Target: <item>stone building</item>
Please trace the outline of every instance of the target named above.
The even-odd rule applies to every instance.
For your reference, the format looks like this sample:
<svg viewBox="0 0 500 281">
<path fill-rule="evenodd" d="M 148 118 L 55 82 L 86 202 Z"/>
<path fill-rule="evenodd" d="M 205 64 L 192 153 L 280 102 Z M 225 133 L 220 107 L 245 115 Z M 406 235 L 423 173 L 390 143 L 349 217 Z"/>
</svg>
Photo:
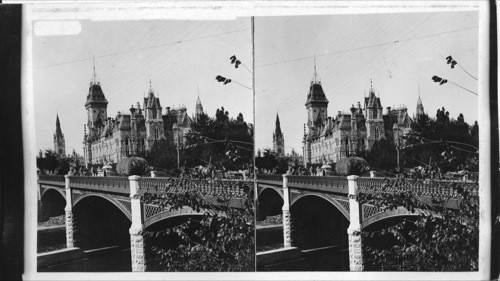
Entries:
<svg viewBox="0 0 500 281">
<path fill-rule="evenodd" d="M 284 142 L 284 138 L 283 134 L 281 130 L 279 117 L 277 113 L 275 127 L 275 131 L 273 134 L 273 150 L 277 157 L 281 157 L 284 156 L 285 152 Z"/>
<path fill-rule="evenodd" d="M 186 106 L 170 110 L 170 106 L 166 108 L 166 115 L 162 115 L 162 107 L 159 98 L 151 86 L 146 97 L 144 97 L 142 105 L 138 102 L 130 107 L 129 112 L 118 112 L 114 118 L 108 117 L 107 112 L 107 101 L 101 86 L 100 82 L 96 81 L 94 69 L 94 77 L 90 84 L 85 107 L 87 111 L 88 120 L 84 128 L 84 161 L 85 166 L 117 163 L 122 158 L 144 153 L 152 148 L 155 142 L 162 140 L 167 140 L 176 143 L 177 139 L 183 139 L 184 135 L 189 131 L 192 120 L 188 117 Z"/>
<path fill-rule="evenodd" d="M 60 122 L 59 118 L 57 113 L 56 118 L 56 130 L 53 136 L 54 151 L 58 156 L 62 157 L 66 156 L 65 143 L 65 139 L 61 129 Z"/>
<path fill-rule="evenodd" d="M 321 83 L 315 76 L 311 82 L 305 105 L 307 112 L 307 133 L 304 129 L 303 148 L 304 165 L 335 163 L 345 157 L 353 155 L 361 155 L 370 150 L 376 141 L 386 139 L 397 142 L 397 136 L 402 136 L 410 130 L 411 120 L 407 112 L 407 108 L 403 106 L 398 108 L 387 107 L 384 113 L 380 97 L 376 95 L 371 85 L 368 95 L 364 97 L 363 107 L 360 102 L 351 107 L 348 113 L 339 111 L 335 116 L 328 116 L 328 107 L 329 101 L 326 96 Z M 423 108 L 419 99 L 422 112 Z"/>
<path fill-rule="evenodd" d="M 185 142 L 185 135 L 190 131 L 193 120 L 187 113 L 187 108 L 183 104 L 178 107 L 171 108 L 169 107 L 166 108 L 166 113 L 163 117 L 164 123 L 164 129 L 166 133 L 167 138 L 173 141 L 175 145 L 183 145 Z M 199 99 L 198 97 L 197 106 L 198 110 L 198 103 Z M 201 100 L 199 104 L 201 107 Z M 198 115 L 195 116 L 196 120 Z"/>
</svg>

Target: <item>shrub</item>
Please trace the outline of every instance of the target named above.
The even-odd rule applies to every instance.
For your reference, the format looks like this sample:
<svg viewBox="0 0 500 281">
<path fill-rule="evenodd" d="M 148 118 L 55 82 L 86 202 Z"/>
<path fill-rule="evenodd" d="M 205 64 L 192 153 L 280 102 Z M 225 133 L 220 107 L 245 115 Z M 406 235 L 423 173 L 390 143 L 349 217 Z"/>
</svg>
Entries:
<svg viewBox="0 0 500 281">
<path fill-rule="evenodd" d="M 119 160 L 117 164 L 117 171 L 118 175 L 122 176 L 139 175 L 141 176 L 145 174 L 149 171 L 149 167 L 148 162 L 144 159 L 140 157 L 130 157 L 128 158 L 124 158 Z"/>
<path fill-rule="evenodd" d="M 369 167 L 368 163 L 365 159 L 358 157 L 348 157 L 340 160 L 339 160 L 335 166 L 335 171 L 338 175 L 343 176 L 354 175 L 358 175 L 358 176 L 368 171 L 369 171 Z"/>
</svg>

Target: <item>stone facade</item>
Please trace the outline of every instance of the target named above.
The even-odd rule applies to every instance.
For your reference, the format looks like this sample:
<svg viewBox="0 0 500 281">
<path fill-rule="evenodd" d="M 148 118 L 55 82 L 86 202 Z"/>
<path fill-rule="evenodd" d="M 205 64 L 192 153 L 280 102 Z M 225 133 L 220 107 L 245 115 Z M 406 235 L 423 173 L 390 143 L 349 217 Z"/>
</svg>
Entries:
<svg viewBox="0 0 500 281">
<path fill-rule="evenodd" d="M 151 149 L 155 142 L 162 140 L 167 140 L 177 144 L 179 140 L 183 141 L 184 135 L 189 132 L 192 121 L 187 114 L 186 107 L 170 110 L 170 106 L 166 108 L 167 112 L 163 115 L 159 97 L 150 86 L 147 97 L 144 98 L 142 105 L 138 102 L 136 106 L 132 105 L 128 113 L 120 112 L 113 118 L 107 116 L 107 101 L 101 86 L 100 82 L 96 82 L 94 73 L 94 79 L 90 84 L 85 107 L 87 111 L 88 119 L 87 123 L 84 127 L 84 166 L 100 165 L 116 163 L 122 158 L 142 154 Z M 201 102 L 198 97 L 197 110 L 202 110 Z"/>
<path fill-rule="evenodd" d="M 130 234 L 131 244 L 131 254 L 132 268 L 132 272 L 145 272 L 146 270 L 145 244 L 143 235 L 139 233 L 140 234 Z"/>
<path fill-rule="evenodd" d="M 306 109 L 308 113 L 307 128 L 304 132 L 303 145 L 303 159 L 304 165 L 313 164 L 327 164 L 336 163 L 341 159 L 353 155 L 360 155 L 370 150 L 375 141 L 385 139 L 396 141 L 394 137 L 396 130 L 400 130 L 398 136 L 402 136 L 410 130 L 411 121 L 406 107 L 394 108 L 387 107 L 387 111 L 384 114 L 380 98 L 376 96 L 375 91 L 371 86 L 368 96 L 364 98 L 364 106 L 359 102 L 351 107 L 349 114 L 339 111 L 335 117 L 328 117 L 328 101 L 322 87 L 321 82 L 315 79 L 311 83 L 306 103 Z"/>
</svg>

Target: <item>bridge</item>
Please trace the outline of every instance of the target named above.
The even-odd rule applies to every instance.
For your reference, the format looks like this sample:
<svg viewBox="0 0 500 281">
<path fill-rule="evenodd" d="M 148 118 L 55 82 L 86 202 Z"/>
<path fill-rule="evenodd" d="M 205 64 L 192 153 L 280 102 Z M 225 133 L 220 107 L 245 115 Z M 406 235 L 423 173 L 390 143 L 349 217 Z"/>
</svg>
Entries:
<svg viewBox="0 0 500 281">
<path fill-rule="evenodd" d="M 357 196 L 361 193 L 369 193 L 373 194 L 381 192 L 396 193 L 410 190 L 415 192 L 422 201 L 432 204 L 432 198 L 438 196 L 448 199 L 444 206 L 448 208 L 458 208 L 459 202 L 457 191 L 449 183 L 456 183 L 477 193 L 478 189 L 478 183 L 464 182 L 413 180 L 404 181 L 404 184 L 394 185 L 388 184 L 395 179 L 377 178 L 362 178 L 357 176 L 335 177 L 279 175 L 259 174 L 256 180 L 257 188 L 257 216 L 261 218 L 282 214 L 283 222 L 283 245 L 285 249 L 297 248 L 304 250 L 329 246 L 334 242 L 339 248 L 348 250 L 348 261 L 350 271 L 363 271 L 362 239 L 361 234 L 363 230 L 380 229 L 395 221 L 412 216 L 417 216 L 426 210 L 418 210 L 411 212 L 403 207 L 391 210 L 378 207 L 374 205 L 360 203 Z M 279 249 L 282 254 L 284 249 Z M 257 259 L 259 261 L 259 253 Z"/>
<path fill-rule="evenodd" d="M 207 200 L 215 203 L 219 197 L 229 198 L 229 206 L 236 208 L 243 207 L 242 201 L 249 188 L 249 182 L 234 180 L 212 180 L 177 178 L 143 177 L 138 176 L 122 177 L 89 177 L 46 175 L 39 175 L 38 181 L 39 195 L 39 220 L 54 216 L 65 215 L 66 237 L 66 245 L 68 249 L 76 247 L 86 250 L 118 244 L 125 248 L 130 247 L 131 255 L 132 271 L 142 272 L 147 270 L 147 253 L 143 231 L 162 229 L 174 221 L 186 220 L 190 218 L 203 215 L 203 210 L 197 211 L 186 206 L 178 209 L 163 208 L 157 205 L 146 203 L 143 198 L 145 193 L 157 194 L 178 193 L 196 190 Z"/>
</svg>

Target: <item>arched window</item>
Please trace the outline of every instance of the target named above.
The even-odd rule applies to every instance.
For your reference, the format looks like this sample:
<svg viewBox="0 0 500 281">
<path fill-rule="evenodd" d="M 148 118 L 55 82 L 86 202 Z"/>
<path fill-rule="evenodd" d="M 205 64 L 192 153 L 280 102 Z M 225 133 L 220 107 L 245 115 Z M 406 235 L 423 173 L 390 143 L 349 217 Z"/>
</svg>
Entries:
<svg viewBox="0 0 500 281">
<path fill-rule="evenodd" d="M 159 139 L 160 133 L 159 128 L 160 127 L 156 126 L 155 131 L 155 139 Z"/>
<path fill-rule="evenodd" d="M 379 128 L 377 127 L 375 127 L 375 139 L 378 140 L 380 136 L 379 135 Z"/>
<path fill-rule="evenodd" d="M 127 156 L 128 158 L 130 151 L 129 147 L 130 143 L 128 137 L 125 141 L 125 156 Z"/>
<path fill-rule="evenodd" d="M 145 151 L 145 139 L 142 139 L 141 142 L 141 148 L 144 153 Z"/>
<path fill-rule="evenodd" d="M 349 156 L 350 152 L 349 154 L 350 151 L 349 150 L 350 142 L 349 144 L 349 139 L 346 137 L 344 144 L 345 144 L 345 155 L 346 157 Z"/>
</svg>

